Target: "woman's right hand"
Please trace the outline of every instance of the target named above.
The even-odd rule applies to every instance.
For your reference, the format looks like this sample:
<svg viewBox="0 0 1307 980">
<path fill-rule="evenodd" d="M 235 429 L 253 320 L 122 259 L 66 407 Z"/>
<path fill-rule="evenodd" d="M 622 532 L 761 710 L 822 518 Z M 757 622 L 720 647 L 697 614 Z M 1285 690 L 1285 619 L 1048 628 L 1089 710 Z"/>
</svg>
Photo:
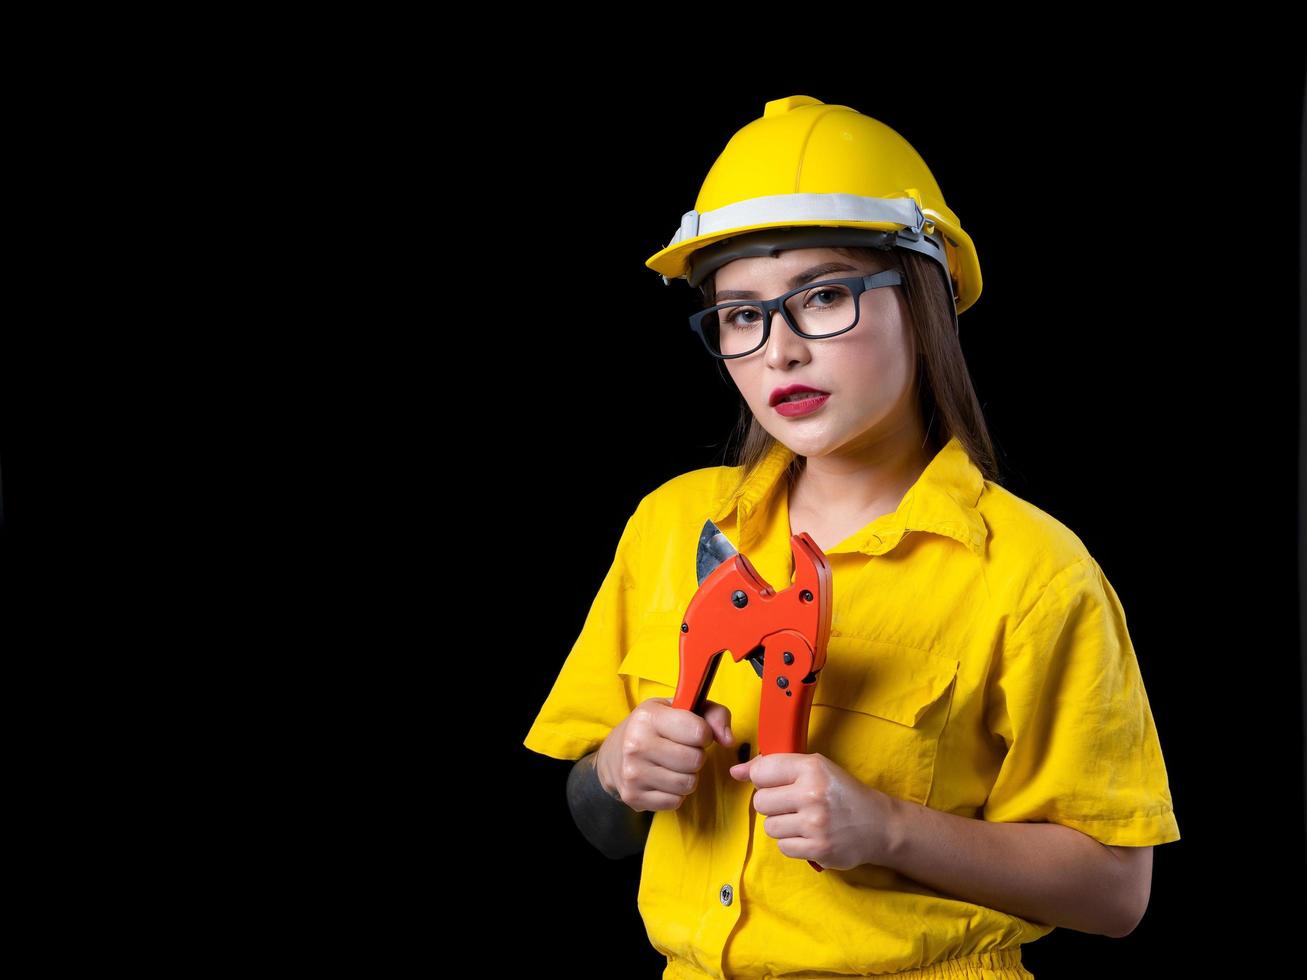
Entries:
<svg viewBox="0 0 1307 980">
<path fill-rule="evenodd" d="M 730 710 L 722 704 L 706 700 L 703 717 L 685 709 L 673 708 L 669 696 L 646 699 L 612 730 L 596 754 L 596 774 L 605 791 L 637 812 L 677 809 L 685 797 L 697 788 L 699 772 L 706 760 L 706 749 L 714 740 L 725 746 L 735 745 L 730 726 Z"/>
</svg>

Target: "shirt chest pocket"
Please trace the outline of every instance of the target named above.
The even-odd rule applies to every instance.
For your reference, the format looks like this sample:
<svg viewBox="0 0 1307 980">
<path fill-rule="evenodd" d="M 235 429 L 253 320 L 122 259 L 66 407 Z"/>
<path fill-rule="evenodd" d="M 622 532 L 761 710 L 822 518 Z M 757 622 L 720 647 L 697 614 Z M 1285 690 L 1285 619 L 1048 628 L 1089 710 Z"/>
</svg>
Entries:
<svg viewBox="0 0 1307 980">
<path fill-rule="evenodd" d="M 808 751 L 824 754 L 862 782 L 895 797 L 925 805 L 931 789 L 939 741 L 950 710 L 959 662 L 942 654 L 868 638 L 833 635 L 828 639 L 826 664 L 818 679 L 808 729 Z"/>
<path fill-rule="evenodd" d="M 642 624 L 616 671 L 623 677 L 632 707 L 652 697 L 674 697 L 679 671 L 680 615 L 673 614 L 651 614 Z"/>
</svg>

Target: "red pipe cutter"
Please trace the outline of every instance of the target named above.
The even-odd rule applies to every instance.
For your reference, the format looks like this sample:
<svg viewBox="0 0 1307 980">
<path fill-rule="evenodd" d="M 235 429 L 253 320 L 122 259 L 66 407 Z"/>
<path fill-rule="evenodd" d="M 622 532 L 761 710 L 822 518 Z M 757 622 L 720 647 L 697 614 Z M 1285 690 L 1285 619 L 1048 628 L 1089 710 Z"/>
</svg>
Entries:
<svg viewBox="0 0 1307 980">
<path fill-rule="evenodd" d="M 709 519 L 702 530 L 695 559 L 699 587 L 689 605 L 681 625 L 678 684 L 671 706 L 701 714 L 723 651 L 729 651 L 735 662 L 747 659 L 762 681 L 758 731 L 758 753 L 805 753 L 811 705 L 820 672 L 824 666 L 831 619 L 832 577 L 828 559 L 805 531 L 790 536 L 796 572 L 794 584 L 777 593 Z M 818 871 L 824 870 L 815 861 L 808 861 Z"/>
</svg>

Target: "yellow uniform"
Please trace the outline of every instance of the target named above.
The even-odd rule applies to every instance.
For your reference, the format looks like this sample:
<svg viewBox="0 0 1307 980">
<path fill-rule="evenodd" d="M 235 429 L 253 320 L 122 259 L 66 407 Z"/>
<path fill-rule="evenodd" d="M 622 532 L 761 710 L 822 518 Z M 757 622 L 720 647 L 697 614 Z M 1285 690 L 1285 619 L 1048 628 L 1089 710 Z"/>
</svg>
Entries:
<svg viewBox="0 0 1307 980">
<path fill-rule="evenodd" d="M 1063 823 L 1109 845 L 1154 845 L 1180 839 L 1160 744 L 1119 598 L 1079 538 L 1053 517 L 983 477 L 955 437 L 938 452 L 896 508 L 827 550 L 833 579 L 832 629 L 811 712 L 807 749 L 831 758 L 862 782 L 902 799 L 981 820 Z M 1019 949 L 1053 928 L 950 896 L 877 865 L 815 871 L 806 860 L 785 856 L 751 807 L 753 784 L 729 776 L 738 751 L 713 742 L 696 788 L 677 810 L 655 811 L 643 858 L 638 904 L 651 943 L 669 959 L 664 978 L 808 977 L 889 972 L 907 980 L 931 977 L 1028 978 Z M 573 761 L 590 752 L 643 700 L 675 693 L 681 619 L 696 589 L 694 550 L 707 517 L 777 590 L 793 582 L 786 468 L 794 453 L 779 442 L 747 482 L 740 467 L 706 467 L 675 476 L 644 497 L 626 524 L 610 569 L 549 695 L 523 741 L 529 750 Z M 725 653 L 707 697 L 730 707 L 735 741 L 757 746 L 759 677 Z"/>
</svg>

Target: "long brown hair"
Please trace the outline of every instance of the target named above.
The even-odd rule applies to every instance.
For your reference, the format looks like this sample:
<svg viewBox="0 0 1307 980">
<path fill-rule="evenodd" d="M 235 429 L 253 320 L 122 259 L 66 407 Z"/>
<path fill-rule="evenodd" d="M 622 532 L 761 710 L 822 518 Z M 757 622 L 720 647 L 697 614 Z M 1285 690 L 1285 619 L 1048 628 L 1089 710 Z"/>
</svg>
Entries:
<svg viewBox="0 0 1307 980">
<path fill-rule="evenodd" d="M 896 248 L 885 250 L 869 247 L 831 247 L 834 252 L 901 270 L 916 350 L 918 411 L 927 428 L 927 439 L 933 456 L 954 434 L 985 478 L 999 484 L 1001 476 L 994 447 L 955 331 L 950 288 L 939 263 L 914 251 Z M 741 477 L 745 480 L 778 441 L 756 420 L 743 395 L 739 398 L 739 418 L 733 436 L 735 447 L 724 452 L 727 466 L 743 466 Z M 715 272 L 700 284 L 704 308 L 715 303 Z M 796 455 L 784 477 L 792 481 L 802 469 L 805 458 Z M 723 361 L 716 362 L 724 374 Z"/>
</svg>

